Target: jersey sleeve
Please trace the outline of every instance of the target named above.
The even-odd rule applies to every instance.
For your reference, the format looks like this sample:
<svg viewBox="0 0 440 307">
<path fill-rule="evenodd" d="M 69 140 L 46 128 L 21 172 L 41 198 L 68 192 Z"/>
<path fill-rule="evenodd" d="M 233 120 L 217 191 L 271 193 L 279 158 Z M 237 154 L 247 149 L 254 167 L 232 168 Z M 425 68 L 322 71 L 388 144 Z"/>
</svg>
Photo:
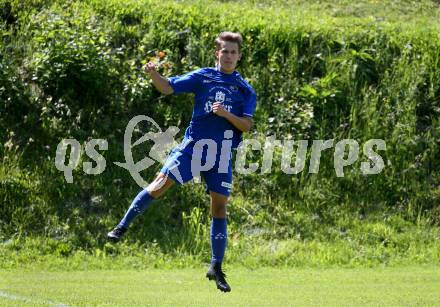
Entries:
<svg viewBox="0 0 440 307">
<path fill-rule="evenodd" d="M 199 83 L 199 79 L 196 75 L 197 71 L 193 71 L 188 73 L 181 76 L 172 77 L 168 78 L 168 81 L 171 87 L 173 88 L 174 94 L 185 93 L 195 93 L 199 87 L 200 81 Z"/>
<path fill-rule="evenodd" d="M 248 117 L 252 117 L 254 115 L 256 108 L 256 103 L 257 97 L 255 92 L 253 90 L 249 95 L 247 99 L 244 103 L 243 108 L 243 115 Z"/>
</svg>

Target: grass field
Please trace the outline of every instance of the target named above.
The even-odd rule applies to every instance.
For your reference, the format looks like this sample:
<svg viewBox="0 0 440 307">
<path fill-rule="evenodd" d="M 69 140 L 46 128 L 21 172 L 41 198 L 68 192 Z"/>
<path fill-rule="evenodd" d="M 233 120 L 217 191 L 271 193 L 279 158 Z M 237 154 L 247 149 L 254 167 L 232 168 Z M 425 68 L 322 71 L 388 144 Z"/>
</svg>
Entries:
<svg viewBox="0 0 440 307">
<path fill-rule="evenodd" d="M 365 268 L 351 269 L 279 269 L 263 268 L 256 270 L 250 270 L 243 268 L 229 268 L 232 293 L 224 294 L 215 289 L 215 285 L 204 278 L 205 269 L 160 270 L 156 269 L 141 271 L 62 271 L 54 272 L 10 270 L 1 272 L 0 287 L 0 306 L 98 306 L 276 306 L 357 306 L 361 305 L 376 306 L 439 306 L 440 298 L 440 268 L 432 266 Z"/>
</svg>

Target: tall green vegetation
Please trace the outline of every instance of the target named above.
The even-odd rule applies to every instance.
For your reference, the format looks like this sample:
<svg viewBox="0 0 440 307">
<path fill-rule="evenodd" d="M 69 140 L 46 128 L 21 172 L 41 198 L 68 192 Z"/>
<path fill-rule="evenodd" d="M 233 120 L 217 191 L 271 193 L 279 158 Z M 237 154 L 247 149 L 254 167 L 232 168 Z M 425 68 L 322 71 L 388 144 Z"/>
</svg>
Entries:
<svg viewBox="0 0 440 307">
<path fill-rule="evenodd" d="M 354 240 L 359 246 L 391 244 L 404 254 L 411 246 L 411 238 L 397 239 L 412 227 L 440 225 L 440 40 L 436 18 L 440 9 L 433 3 L 400 1 L 397 7 L 381 6 L 375 16 L 374 5 L 342 3 L 339 7 L 328 1 L 321 10 L 317 5 L 291 1 L 279 1 L 273 7 L 264 1 L 244 1 L 240 3 L 198 2 L 94 0 L 83 1 L 0 1 L 0 135 L 2 163 L 0 167 L 0 238 L 4 240 L 28 236 L 45 236 L 68 245 L 66 255 L 73 248 L 92 248 L 103 244 L 103 233 L 116 223 L 139 188 L 126 171 L 112 163 L 124 160 L 122 141 L 125 127 L 133 115 L 144 114 L 153 118 L 164 128 L 174 124 L 183 130 L 191 117 L 192 96 L 162 97 L 154 89 L 140 67 L 149 59 L 160 61 L 160 72 L 168 76 L 181 74 L 195 68 L 213 65 L 213 38 L 222 30 L 240 31 L 245 39 L 244 58 L 238 69 L 252 83 L 259 97 L 254 131 L 246 136 L 263 140 L 272 134 L 279 139 L 309 140 L 308 158 L 312 139 L 334 139 L 334 143 L 346 138 L 356 139 L 360 146 L 360 156 L 356 163 L 344 169 L 344 177 L 336 177 L 333 159 L 334 147 L 323 152 L 319 172 L 308 174 L 308 159 L 304 171 L 296 175 L 287 175 L 281 172 L 281 151 L 276 149 L 272 174 L 236 175 L 229 212 L 232 233 L 256 240 Z M 134 225 L 130 240 L 157 240 L 165 252 L 179 250 L 196 255 L 207 252 L 208 199 L 201 185 L 192 185 L 171 191 Z M 56 146 L 64 138 L 75 138 L 81 142 L 94 138 L 103 138 L 109 141 L 109 150 L 102 152 L 108 162 L 105 172 L 97 176 L 85 175 L 81 164 L 90 160 L 84 155 L 73 174 L 75 184 L 67 184 L 54 164 Z M 385 161 L 385 169 L 378 175 L 363 175 L 359 164 L 367 159 L 361 149 L 368 139 L 384 139 L 387 150 L 378 152 Z M 135 149 L 136 162 L 150 149 L 145 145 Z M 262 162 L 261 152 L 247 155 L 250 162 Z M 146 178 L 152 178 L 159 164 L 141 173 Z M 140 137 L 147 127 L 142 127 L 135 136 Z M 425 240 L 434 240 L 436 231 Z"/>
</svg>

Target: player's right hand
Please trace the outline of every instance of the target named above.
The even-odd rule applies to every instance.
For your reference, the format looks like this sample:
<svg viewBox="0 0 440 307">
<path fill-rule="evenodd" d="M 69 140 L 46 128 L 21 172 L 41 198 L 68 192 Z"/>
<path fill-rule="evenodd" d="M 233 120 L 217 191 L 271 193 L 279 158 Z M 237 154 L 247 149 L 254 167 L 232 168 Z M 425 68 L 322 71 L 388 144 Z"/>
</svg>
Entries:
<svg viewBox="0 0 440 307">
<path fill-rule="evenodd" d="M 144 70 L 146 73 L 150 73 L 156 71 L 156 64 L 154 64 L 154 63 L 150 61 L 149 63 L 148 61 L 148 63 L 144 65 Z"/>
</svg>

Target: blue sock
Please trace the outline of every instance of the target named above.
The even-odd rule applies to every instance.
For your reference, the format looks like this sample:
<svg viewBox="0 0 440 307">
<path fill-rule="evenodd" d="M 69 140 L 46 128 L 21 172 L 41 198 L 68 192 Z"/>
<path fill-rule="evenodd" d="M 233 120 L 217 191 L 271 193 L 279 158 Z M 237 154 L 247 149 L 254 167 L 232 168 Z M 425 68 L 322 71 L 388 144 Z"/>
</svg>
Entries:
<svg viewBox="0 0 440 307">
<path fill-rule="evenodd" d="M 212 218 L 212 220 L 210 232 L 211 240 L 212 257 L 211 264 L 221 264 L 224 256 L 227 243 L 227 222 L 226 218 Z"/>
<path fill-rule="evenodd" d="M 128 227 L 135 217 L 136 217 L 142 213 L 149 205 L 154 198 L 152 197 L 146 189 L 145 189 L 138 193 L 138 194 L 134 199 L 131 204 L 124 217 L 120 222 L 119 225 L 121 227 L 128 228 Z"/>
</svg>

